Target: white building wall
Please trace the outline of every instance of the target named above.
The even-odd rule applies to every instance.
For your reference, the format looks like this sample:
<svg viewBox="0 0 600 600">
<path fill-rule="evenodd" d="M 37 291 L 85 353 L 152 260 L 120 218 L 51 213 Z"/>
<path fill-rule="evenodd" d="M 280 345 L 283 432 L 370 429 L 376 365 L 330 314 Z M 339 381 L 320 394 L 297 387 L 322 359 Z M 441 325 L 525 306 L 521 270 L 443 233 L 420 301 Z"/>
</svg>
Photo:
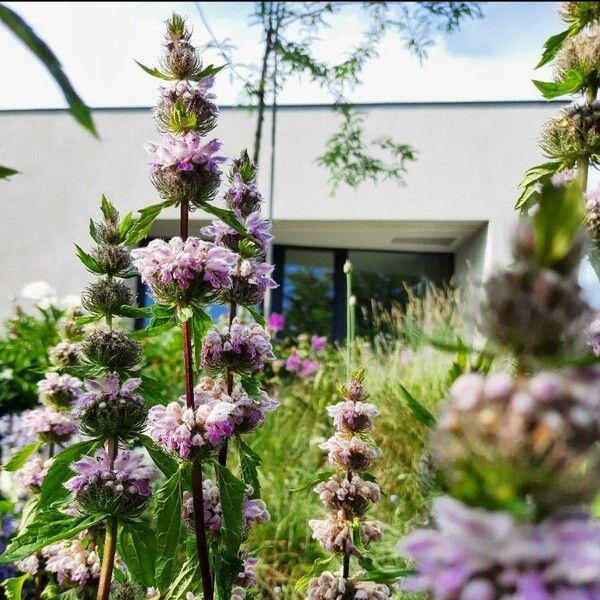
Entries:
<svg viewBox="0 0 600 600">
<path fill-rule="evenodd" d="M 450 251 L 455 253 L 457 276 L 464 277 L 467 259 L 479 278 L 494 264 L 508 261 L 508 241 L 516 216 L 512 208 L 524 170 L 541 159 L 535 142 L 544 121 L 558 110 L 557 104 L 519 103 L 427 104 L 374 106 L 364 107 L 366 134 L 375 138 L 383 133 L 416 147 L 418 160 L 409 164 L 404 187 L 390 181 L 376 185 L 368 183 L 357 189 L 342 188 L 331 196 L 326 171 L 314 162 L 339 119 L 328 107 L 284 107 L 279 111 L 275 169 L 275 230 L 278 243 L 397 250 Z M 3 242 L 0 258 L 0 317 L 10 312 L 10 300 L 24 284 L 37 279 L 47 280 L 62 294 L 78 292 L 89 277 L 73 255 L 73 241 L 88 248 L 87 225 L 90 217 L 97 218 L 99 198 L 103 192 L 125 213 L 159 200 L 148 178 L 148 161 L 142 143 L 157 136 L 149 109 L 111 109 L 93 111 L 101 139 L 97 141 L 79 127 L 65 111 L 0 111 L 0 162 L 22 172 L 8 181 L 0 181 L 0 235 Z M 241 148 L 252 144 L 255 114 L 244 109 L 224 108 L 215 135 L 224 141 L 224 155 L 236 155 Z M 269 178 L 269 122 L 266 118 L 259 184 L 266 195 Z M 174 209 L 166 211 L 157 227 L 158 232 L 175 233 L 177 213 Z M 202 214 L 194 215 L 193 228 L 200 224 Z"/>
</svg>

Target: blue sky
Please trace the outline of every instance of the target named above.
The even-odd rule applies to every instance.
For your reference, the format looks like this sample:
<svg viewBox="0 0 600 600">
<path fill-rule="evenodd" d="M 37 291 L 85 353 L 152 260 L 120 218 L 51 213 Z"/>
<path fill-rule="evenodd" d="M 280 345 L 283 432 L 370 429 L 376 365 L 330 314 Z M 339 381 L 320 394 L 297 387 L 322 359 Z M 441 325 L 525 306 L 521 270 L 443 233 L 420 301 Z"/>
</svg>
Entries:
<svg viewBox="0 0 600 600">
<path fill-rule="evenodd" d="M 365 102 L 388 101 L 516 100 L 540 98 L 530 81 L 532 76 L 547 77 L 549 72 L 534 73 L 533 68 L 539 57 L 543 43 L 548 36 L 561 30 L 562 26 L 556 15 L 556 2 L 497 2 L 482 5 L 486 16 L 483 20 L 465 22 L 460 32 L 450 35 L 440 35 L 426 62 L 422 65 L 405 51 L 392 34 L 381 45 L 380 56 L 369 64 L 364 74 L 364 85 L 353 93 L 354 100 Z M 22 14 L 55 51 L 81 95 L 91 106 L 145 106 L 154 102 L 156 84 L 134 65 L 133 57 L 150 64 L 155 63 L 162 34 L 162 22 L 174 9 L 187 15 L 199 43 L 208 38 L 194 3 L 98 3 L 8 2 L 10 6 Z M 7 30 L 0 27 L 0 56 L 10 56 L 10 61 L 3 60 L 3 87 L 0 93 L 0 108 L 54 107 L 64 105 L 60 94 L 43 69 Z M 248 25 L 249 3 L 217 3 L 200 3 L 218 39 L 228 38 L 236 47 L 234 55 L 239 62 L 257 64 L 260 54 L 260 31 Z M 335 25 L 316 45 L 321 56 L 334 60 L 355 43 L 363 26 L 358 7 L 348 7 L 336 18 Z M 327 102 L 328 96 L 315 86 L 295 80 L 288 82 L 281 98 L 286 103 Z M 224 76 L 219 79 L 217 90 L 222 104 L 234 104 L 241 100 L 241 86 L 237 80 Z M 218 56 L 208 54 L 207 61 L 219 60 Z"/>
</svg>

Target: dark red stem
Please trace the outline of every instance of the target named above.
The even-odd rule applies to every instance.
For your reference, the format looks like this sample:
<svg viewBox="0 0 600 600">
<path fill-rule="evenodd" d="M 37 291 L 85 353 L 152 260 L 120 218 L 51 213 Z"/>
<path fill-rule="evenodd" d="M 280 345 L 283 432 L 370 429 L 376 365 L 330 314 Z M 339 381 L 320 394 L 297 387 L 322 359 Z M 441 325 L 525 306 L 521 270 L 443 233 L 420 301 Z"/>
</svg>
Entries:
<svg viewBox="0 0 600 600">
<path fill-rule="evenodd" d="M 202 467 L 200 463 L 194 462 L 192 466 L 192 490 L 194 510 L 194 519 L 196 538 L 196 543 L 201 575 L 204 600 L 213 600 L 213 583 L 211 574 L 204 518 L 203 483 Z M 194 381 L 190 321 L 188 320 L 182 326 L 182 332 L 186 405 L 190 408 L 194 408 Z M 183 201 L 180 208 L 180 236 L 183 240 L 187 239 L 189 230 L 189 211 L 188 201 Z"/>
</svg>

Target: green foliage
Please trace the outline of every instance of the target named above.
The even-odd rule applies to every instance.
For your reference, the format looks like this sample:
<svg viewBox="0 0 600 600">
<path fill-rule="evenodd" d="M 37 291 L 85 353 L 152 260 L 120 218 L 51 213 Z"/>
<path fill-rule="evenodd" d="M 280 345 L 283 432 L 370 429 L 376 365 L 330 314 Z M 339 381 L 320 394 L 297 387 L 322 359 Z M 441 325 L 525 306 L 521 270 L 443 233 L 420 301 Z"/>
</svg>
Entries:
<svg viewBox="0 0 600 600">
<path fill-rule="evenodd" d="M 150 526 L 143 522 L 124 522 L 121 526 L 118 537 L 117 552 L 126 565 L 131 578 L 136 582 L 147 588 L 155 585 L 156 580 L 155 575 L 156 562 L 158 551 L 156 534 Z"/>
<path fill-rule="evenodd" d="M 308 587 L 310 580 L 314 577 L 318 577 L 328 566 L 335 556 L 331 555 L 326 557 L 315 560 L 309 571 L 298 580 L 295 585 L 295 592 L 298 594 L 304 594 Z"/>
<path fill-rule="evenodd" d="M 430 411 L 420 402 L 402 385 L 400 385 L 400 390 L 412 414 L 417 421 L 429 428 L 435 427 L 436 423 L 436 419 Z"/>
<path fill-rule="evenodd" d="M 525 173 L 523 180 L 519 183 L 519 187 L 522 191 L 515 204 L 515 208 L 524 214 L 539 201 L 540 193 L 539 194 L 540 184 L 549 182 L 553 175 L 564 168 L 560 161 L 550 161 L 530 168 Z"/>
<path fill-rule="evenodd" d="M 79 123 L 93 135 L 97 135 L 90 110 L 77 94 L 68 78 L 65 74 L 59 61 L 52 51 L 47 45 L 20 16 L 5 5 L 0 4 L 0 19 L 31 51 L 44 65 L 61 90 L 69 106 L 71 114 Z"/>
<path fill-rule="evenodd" d="M 25 446 L 16 452 L 6 464 L 1 467 L 4 470 L 10 472 L 14 472 L 22 468 L 32 454 L 34 454 L 44 443 L 40 441 L 37 441 Z"/>
<path fill-rule="evenodd" d="M 536 66 L 537 69 L 551 62 L 556 56 L 567 40 L 577 34 L 582 29 L 577 24 L 565 30 L 548 38 L 544 44 L 544 48 L 542 57 Z"/>
<path fill-rule="evenodd" d="M 535 242 L 536 244 L 535 251 L 538 264 L 542 266 L 551 266 L 562 260 L 572 248 L 575 237 L 579 234 L 585 218 L 585 210 L 582 192 L 578 184 L 574 182 L 566 186 L 556 187 L 549 185 L 544 185 L 539 202 L 539 208 L 533 216 L 536 236 Z"/>
<path fill-rule="evenodd" d="M 18 171 L 14 169 L 0 165 L 0 179 L 4 179 L 16 174 L 18 174 Z"/>
<path fill-rule="evenodd" d="M 6 596 L 6 600 L 21 600 L 22 596 L 23 585 L 31 576 L 27 573 L 18 577 L 16 577 L 7 579 L 1 583 L 0 582 L 0 587 L 4 588 L 4 592 Z"/>
<path fill-rule="evenodd" d="M 342 182 L 351 187 L 356 187 L 369 180 L 375 183 L 386 179 L 402 182 L 407 162 L 416 160 L 416 151 L 409 145 L 395 143 L 391 138 L 386 136 L 367 142 L 364 135 L 364 116 L 351 109 L 348 104 L 337 107 L 342 116 L 342 124 L 339 130 L 331 136 L 327 143 L 325 153 L 317 158 L 317 163 L 328 168 L 333 194 Z"/>
<path fill-rule="evenodd" d="M 145 435 L 140 435 L 139 440 L 147 451 L 154 463 L 167 478 L 170 478 L 174 476 L 178 470 L 179 466 L 176 460 L 168 454 L 149 437 Z"/>
<path fill-rule="evenodd" d="M 256 402 L 261 402 L 261 380 L 259 374 L 254 374 L 252 375 L 242 375 L 240 378 L 240 383 L 246 393 Z"/>
<path fill-rule="evenodd" d="M 125 245 L 134 246 L 138 244 L 147 237 L 157 217 L 166 205 L 163 201 L 162 203 L 147 206 L 139 210 L 139 217 L 132 222 L 124 240 Z"/>
<path fill-rule="evenodd" d="M 172 581 L 177 563 L 178 546 L 183 534 L 182 519 L 181 520 L 182 509 L 181 504 L 182 486 L 181 471 L 177 470 L 156 493 L 154 505 L 156 540 L 158 551 L 156 561 L 156 569 L 155 578 L 158 589 L 163 592 L 168 588 Z"/>
<path fill-rule="evenodd" d="M 242 539 L 242 520 L 243 506 L 246 488 L 245 484 L 236 477 L 225 467 L 215 463 L 215 470 L 217 477 L 221 499 L 222 520 L 221 533 L 224 547 L 227 551 L 227 555 L 230 559 L 237 558 Z"/>
<path fill-rule="evenodd" d="M 577 69 L 571 69 L 566 75 L 562 81 L 554 82 L 544 82 L 536 80 L 532 80 L 534 84 L 542 94 L 545 99 L 549 100 L 568 94 L 573 94 L 579 92 L 583 88 L 585 80 L 581 71 Z"/>
<path fill-rule="evenodd" d="M 217 545 L 213 544 L 211 547 L 211 560 L 213 571 L 215 574 L 215 588 L 217 600 L 230 600 L 231 596 L 231 590 L 239 573 L 243 570 L 243 563 L 237 556 L 231 557 L 227 553 L 223 553 Z"/>
<path fill-rule="evenodd" d="M 240 463 L 240 470 L 244 481 L 247 485 L 251 485 L 253 490 L 251 498 L 260 498 L 261 492 L 260 482 L 258 474 L 258 468 L 261 463 L 261 458 L 249 445 L 240 438 L 238 438 L 239 455 Z"/>
<path fill-rule="evenodd" d="M 69 496 L 68 490 L 64 487 L 64 483 L 75 474 L 71 468 L 71 464 L 85 455 L 90 455 L 103 444 L 97 440 L 89 440 L 80 442 L 73 444 L 62 450 L 56 455 L 44 479 L 41 487 L 38 507 L 38 511 L 45 511 L 54 505 L 64 502 Z"/>
<path fill-rule="evenodd" d="M 36 517 L 26 528 L 23 532 L 13 539 L 5 551 L 0 557 L 0 563 L 7 563 L 21 560 L 37 552 L 50 544 L 75 537 L 82 530 L 90 528 L 104 520 L 108 515 L 87 515 L 69 516 L 55 510 L 45 510 L 37 513 Z"/>
<path fill-rule="evenodd" d="M 197 124 L 197 118 L 195 114 L 190 114 L 188 113 L 182 100 L 179 97 L 173 106 L 169 115 L 169 130 L 175 134 L 184 135 L 189 131 L 194 129 Z"/>
<path fill-rule="evenodd" d="M 48 348 L 59 342 L 57 322 L 64 313 L 55 307 L 42 310 L 35 316 L 27 314 L 18 309 L 15 315 L 4 322 L 4 334 L 0 335 L 0 405 L 0 416 L 19 412 L 35 406 L 38 394 L 37 383 L 48 369 Z"/>
</svg>

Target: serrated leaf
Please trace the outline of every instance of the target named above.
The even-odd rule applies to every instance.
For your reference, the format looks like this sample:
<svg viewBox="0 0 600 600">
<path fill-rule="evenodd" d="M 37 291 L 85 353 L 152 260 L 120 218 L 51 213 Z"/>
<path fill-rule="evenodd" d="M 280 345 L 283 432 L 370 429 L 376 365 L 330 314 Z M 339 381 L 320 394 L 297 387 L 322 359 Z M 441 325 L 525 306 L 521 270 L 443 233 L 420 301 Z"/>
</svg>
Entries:
<svg viewBox="0 0 600 600">
<path fill-rule="evenodd" d="M 148 206 L 139 210 L 139 216 L 134 222 L 130 228 L 126 238 L 123 242 L 125 245 L 132 246 L 136 245 L 147 237 L 153 225 L 155 220 L 166 205 L 164 202 Z"/>
<path fill-rule="evenodd" d="M 55 510 L 51 510 L 43 512 L 38 512 L 34 521 L 28 526 L 24 532 L 13 539 L 4 553 L 0 557 L 0 563 L 8 563 L 23 559 L 34 554 L 43 548 L 53 543 L 74 537 L 83 530 L 92 527 L 105 519 L 109 515 L 87 515 L 69 516 Z"/>
<path fill-rule="evenodd" d="M 103 215 L 107 221 L 114 221 L 118 220 L 118 212 L 112 203 L 107 199 L 105 195 L 102 195 L 101 200 L 101 211 Z"/>
<path fill-rule="evenodd" d="M 264 317 L 254 306 L 250 305 L 246 306 L 245 307 L 252 316 L 256 322 L 262 326 L 262 327 L 266 327 L 266 321 Z"/>
<path fill-rule="evenodd" d="M 19 173 L 18 171 L 8 167 L 0 165 L 0 179 L 4 179 Z"/>
<path fill-rule="evenodd" d="M 140 61 L 135 60 L 136 64 L 140 67 L 147 73 L 152 76 L 160 79 L 169 81 L 173 80 L 173 77 L 169 75 L 162 72 L 156 68 L 146 66 L 139 62 Z"/>
<path fill-rule="evenodd" d="M 126 305 L 122 305 L 116 314 L 120 316 L 138 319 L 139 318 L 143 319 L 152 317 L 152 311 L 150 307 L 138 307 Z"/>
<path fill-rule="evenodd" d="M 100 275 L 104 274 L 104 271 L 97 261 L 93 257 L 88 254 L 79 246 L 75 244 L 76 249 L 76 253 L 79 259 L 90 272 Z"/>
<path fill-rule="evenodd" d="M 100 239 L 97 231 L 96 224 L 91 218 L 89 221 L 89 230 L 90 236 L 96 243 L 100 243 Z"/>
<path fill-rule="evenodd" d="M 217 544 L 211 545 L 211 560 L 213 571 L 215 574 L 215 589 L 217 600 L 230 600 L 231 596 L 231 591 L 239 573 L 243 571 L 244 565 L 242 560 L 238 557 L 229 557 L 221 551 Z"/>
<path fill-rule="evenodd" d="M 532 82 L 542 94 L 544 98 L 549 100 L 568 94 L 576 93 L 580 91 L 584 84 L 584 78 L 582 72 L 578 69 L 570 69 L 567 73 L 562 81 L 556 82 L 544 82 L 536 80 L 532 80 Z"/>
<path fill-rule="evenodd" d="M 303 595 L 308 587 L 309 582 L 312 578 L 317 577 L 321 574 L 332 561 L 334 558 L 334 554 L 327 557 L 315 560 L 308 573 L 299 579 L 296 583 L 295 588 L 295 593 Z"/>
<path fill-rule="evenodd" d="M 18 577 L 9 578 L 0 583 L 0 587 L 4 589 L 6 600 L 21 600 L 23 587 L 25 582 L 30 578 L 30 573 L 25 574 Z"/>
<path fill-rule="evenodd" d="M 248 233 L 244 227 L 239 221 L 233 211 L 217 207 L 205 201 L 200 201 L 198 204 L 204 211 L 217 217 L 231 227 L 238 233 L 243 236 L 248 236 Z"/>
<path fill-rule="evenodd" d="M 68 78 L 65 74 L 59 61 L 47 44 L 42 40 L 24 20 L 23 18 L 5 5 L 0 4 L 0 19 L 32 52 L 44 65 L 61 90 L 69 106 L 70 112 L 77 121 L 92 134 L 97 136 L 90 109 L 77 94 Z"/>
<path fill-rule="evenodd" d="M 143 522 L 128 522 L 121 525 L 117 543 L 117 552 L 127 567 L 128 573 L 135 582 L 145 587 L 153 587 L 155 583 L 155 568 L 158 549 L 154 530 L 147 524 Z"/>
<path fill-rule="evenodd" d="M 171 583 L 176 565 L 178 546 L 182 535 L 181 474 L 178 469 L 155 494 L 156 515 L 155 527 L 158 551 L 156 562 L 156 585 L 161 592 L 166 591 Z"/>
<path fill-rule="evenodd" d="M 140 435 L 139 440 L 147 451 L 155 464 L 166 477 L 169 478 L 173 476 L 178 470 L 179 466 L 178 462 L 172 457 L 162 450 L 151 438 L 146 435 Z"/>
<path fill-rule="evenodd" d="M 198 572 L 199 566 L 197 555 L 195 548 L 187 558 L 177 575 L 171 583 L 165 593 L 164 600 L 185 600 L 188 592 L 193 588 L 195 582 L 199 580 L 200 576 Z"/>
<path fill-rule="evenodd" d="M 254 374 L 250 376 L 244 375 L 240 376 L 240 383 L 245 392 L 257 403 L 261 403 L 261 396 L 260 379 L 258 374 Z"/>
<path fill-rule="evenodd" d="M 406 402 L 409 409 L 415 418 L 421 423 L 427 427 L 431 428 L 435 427 L 437 421 L 433 414 L 409 392 L 407 388 L 400 384 L 400 390 Z"/>
<path fill-rule="evenodd" d="M 312 478 L 301 485 L 295 488 L 291 488 L 289 491 L 293 493 L 298 492 L 305 491 L 313 488 L 333 475 L 336 472 L 332 469 L 327 469 L 319 472 Z"/>
<path fill-rule="evenodd" d="M 10 472 L 14 472 L 23 467 L 32 454 L 34 454 L 44 443 L 40 441 L 37 441 L 25 446 L 16 452 L 6 464 L 1 467 L 1 469 Z"/>
<path fill-rule="evenodd" d="M 562 47 L 566 40 L 580 32 L 581 26 L 574 25 L 568 29 L 552 36 L 546 40 L 542 56 L 535 68 L 538 69 L 554 59 L 556 55 Z"/>
<path fill-rule="evenodd" d="M 46 476 L 45 476 L 40 489 L 40 498 L 38 507 L 38 511 L 42 511 L 48 508 L 53 504 L 65 500 L 69 495 L 68 490 L 64 487 L 64 483 L 75 474 L 71 468 L 71 464 L 85 455 L 90 455 L 103 444 L 97 440 L 89 440 L 70 445 L 56 454 Z"/>
<path fill-rule="evenodd" d="M 260 482 L 258 475 L 258 468 L 261 463 L 261 458 L 249 445 L 240 438 L 239 439 L 239 447 L 240 469 L 245 483 L 251 486 L 253 491 L 251 497 L 253 499 L 260 498 L 261 494 Z"/>
<path fill-rule="evenodd" d="M 221 499 L 222 519 L 222 524 L 221 533 L 223 542 L 229 557 L 237 557 L 241 543 L 243 531 L 242 526 L 242 517 L 246 488 L 245 484 L 236 477 L 225 467 L 215 463 L 215 470 L 217 477 Z"/>
</svg>

